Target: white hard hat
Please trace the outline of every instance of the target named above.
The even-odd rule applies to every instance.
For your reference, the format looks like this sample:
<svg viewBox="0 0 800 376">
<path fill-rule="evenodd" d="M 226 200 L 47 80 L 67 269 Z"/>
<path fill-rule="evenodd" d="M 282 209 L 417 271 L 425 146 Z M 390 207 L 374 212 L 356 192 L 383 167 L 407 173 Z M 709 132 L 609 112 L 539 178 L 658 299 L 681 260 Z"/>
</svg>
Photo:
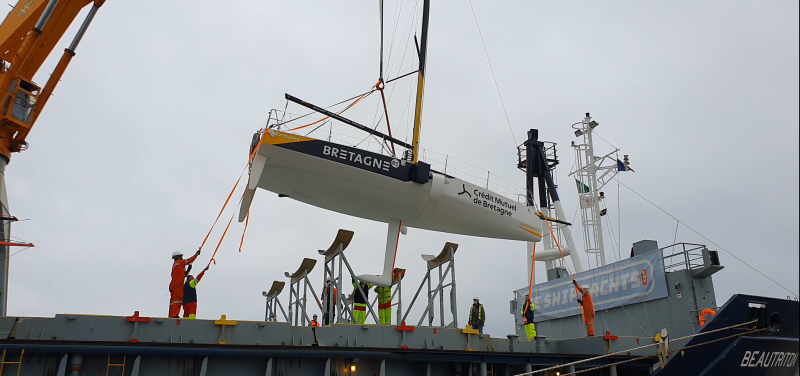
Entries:
<svg viewBox="0 0 800 376">
<path fill-rule="evenodd" d="M 477 296 L 472 299 L 474 300 L 479 300 L 479 299 Z"/>
<path fill-rule="evenodd" d="M 588 285 L 582 285 L 581 288 L 585 290 L 587 290 L 591 287 Z"/>
<path fill-rule="evenodd" d="M 176 251 L 172 253 L 172 256 L 173 258 L 177 256 L 183 256 L 183 255 L 180 251 Z"/>
</svg>

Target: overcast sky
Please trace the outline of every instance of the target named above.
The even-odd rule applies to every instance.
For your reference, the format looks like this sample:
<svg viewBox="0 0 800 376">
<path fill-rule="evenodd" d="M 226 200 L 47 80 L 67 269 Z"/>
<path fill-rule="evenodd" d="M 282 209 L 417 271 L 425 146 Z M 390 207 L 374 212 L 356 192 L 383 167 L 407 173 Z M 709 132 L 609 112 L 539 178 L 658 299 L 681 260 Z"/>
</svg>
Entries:
<svg viewBox="0 0 800 376">
<path fill-rule="evenodd" d="M 379 34 L 377 1 L 239 1 L 110 1 L 102 6 L 55 93 L 29 137 L 30 150 L 14 155 L 6 173 L 11 214 L 27 221 L 14 224 L 12 235 L 37 246 L 11 257 L 8 313 L 13 315 L 50 317 L 59 313 L 166 316 L 172 251 L 195 252 L 244 166 L 252 134 L 263 125 L 270 109 L 284 109 L 286 92 L 324 107 L 366 91 L 379 79 Z M 507 122 L 468 1 L 433 1 L 432 6 L 422 139 L 422 148 L 448 155 L 524 186 L 524 175 L 516 169 L 516 149 L 529 128 L 538 128 L 542 139 L 557 142 L 562 165 L 557 169 L 566 213 L 575 214 L 576 192 L 567 175 L 575 158 L 569 142 L 576 140 L 569 126 L 588 112 L 601 124 L 596 132 L 629 156 L 636 173 L 620 174 L 621 181 L 734 255 L 798 293 L 798 5 L 797 1 L 507 2 L 472 1 L 508 116 Z M 234 222 L 213 266 L 198 287 L 200 318 L 264 319 L 262 291 L 330 244 L 339 227 L 356 232 L 347 254 L 357 274 L 377 274 L 382 268 L 386 225 L 329 212 L 259 190 L 242 252 L 237 251 L 242 225 Z M 524 243 L 411 230 L 400 239 L 397 265 L 407 269 L 404 302 L 409 303 L 425 271 L 419 254 L 436 254 L 447 241 L 458 243 L 457 264 L 460 326 L 464 326 L 471 297 L 480 295 L 488 314 L 487 333 L 501 337 L 514 331 L 508 304 L 514 290 L 527 285 Z M 676 221 L 614 182 L 605 188 L 614 235 L 620 235 L 623 258 L 636 240 L 653 239 L 665 246 L 675 242 L 709 242 Z M 413 30 L 419 30 L 419 0 L 386 3 L 385 78 L 413 71 Z M 718 305 L 737 292 L 785 298 L 789 293 L 722 251 L 723 272 L 714 275 Z M 416 79 L 399 80 L 389 104 L 390 120 L 399 137 L 408 139 L 409 95 Z M 348 111 L 348 118 L 374 126 L 381 119 L 376 95 Z M 347 127 L 336 123 L 310 135 L 352 145 Z M 225 223 L 213 234 L 199 261 L 208 262 Z M 43 86 L 57 60 L 51 58 L 35 78 Z M 74 34 L 74 26 L 53 53 L 56 59 Z M 310 276 L 318 290 L 322 282 L 321 266 Z M 415 325 L 423 309 L 419 305 L 408 321 Z M 608 261 L 617 260 L 615 247 L 607 246 Z M 537 282 L 545 281 L 544 266 L 537 267 Z M 303 114 L 305 109 L 290 105 L 289 112 Z M 598 139 L 600 152 L 612 147 Z"/>
</svg>

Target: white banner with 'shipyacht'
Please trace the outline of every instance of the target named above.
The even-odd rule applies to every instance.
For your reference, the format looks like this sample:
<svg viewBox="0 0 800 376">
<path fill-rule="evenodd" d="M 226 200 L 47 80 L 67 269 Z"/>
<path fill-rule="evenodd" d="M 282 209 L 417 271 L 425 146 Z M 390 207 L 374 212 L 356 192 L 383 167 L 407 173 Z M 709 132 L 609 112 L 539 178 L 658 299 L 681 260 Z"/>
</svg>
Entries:
<svg viewBox="0 0 800 376">
<path fill-rule="evenodd" d="M 593 299 L 595 311 L 667 297 L 667 290 L 662 251 L 654 251 L 625 260 L 573 275 L 580 286 L 589 285 L 589 290 Z M 534 285 L 531 293 L 534 306 L 534 322 L 537 322 L 581 314 L 577 301 L 577 294 L 570 278 L 561 278 L 556 280 Z M 528 291 L 528 287 L 515 291 L 519 307 Z M 520 311 L 514 316 L 520 316 Z M 521 323 L 521 317 L 516 320 Z"/>
</svg>

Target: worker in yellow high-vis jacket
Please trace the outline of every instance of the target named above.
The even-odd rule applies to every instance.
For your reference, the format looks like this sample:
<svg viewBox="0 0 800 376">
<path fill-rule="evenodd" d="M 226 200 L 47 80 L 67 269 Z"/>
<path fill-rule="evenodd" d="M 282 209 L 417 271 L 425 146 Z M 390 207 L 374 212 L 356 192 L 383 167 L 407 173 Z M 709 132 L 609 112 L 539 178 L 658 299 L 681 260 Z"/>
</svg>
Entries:
<svg viewBox="0 0 800 376">
<path fill-rule="evenodd" d="M 360 283 L 354 278 L 352 279 L 353 289 L 353 300 L 354 304 L 353 309 L 353 323 L 358 324 L 364 324 L 367 317 L 367 306 L 369 303 L 368 295 L 370 290 L 373 286 L 366 283 Z M 359 289 L 359 284 L 363 293 L 362 295 Z"/>
<path fill-rule="evenodd" d="M 529 341 L 535 337 L 536 337 L 536 331 L 534 322 L 534 311 L 535 305 L 530 301 L 530 297 L 526 294 L 525 299 L 521 313 L 523 318 L 523 322 L 525 329 L 526 334 Z"/>
<path fill-rule="evenodd" d="M 385 287 L 378 286 L 373 290 L 377 293 L 378 305 L 378 313 L 380 325 L 391 325 L 392 299 L 391 286 Z"/>
</svg>

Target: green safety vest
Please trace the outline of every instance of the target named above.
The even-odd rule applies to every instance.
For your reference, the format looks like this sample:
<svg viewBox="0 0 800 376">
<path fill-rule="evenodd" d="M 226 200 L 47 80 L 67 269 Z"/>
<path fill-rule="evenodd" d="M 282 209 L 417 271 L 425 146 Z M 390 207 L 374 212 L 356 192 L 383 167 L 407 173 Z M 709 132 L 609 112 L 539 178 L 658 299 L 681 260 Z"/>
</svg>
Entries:
<svg viewBox="0 0 800 376">
<path fill-rule="evenodd" d="M 485 312 L 483 308 L 483 304 L 478 306 L 477 318 L 473 320 L 474 316 L 475 306 L 473 303 L 470 310 L 469 323 L 473 324 L 482 325 L 485 319 Z"/>
<path fill-rule="evenodd" d="M 392 298 L 391 293 L 391 287 L 377 287 L 376 286 L 375 291 L 378 295 L 378 303 L 387 303 L 391 302 Z"/>
<path fill-rule="evenodd" d="M 533 323 L 535 304 L 531 302 L 528 305 L 528 302 L 524 302 L 523 307 L 521 314 L 522 316 L 527 318 L 527 324 L 531 324 Z"/>
</svg>

